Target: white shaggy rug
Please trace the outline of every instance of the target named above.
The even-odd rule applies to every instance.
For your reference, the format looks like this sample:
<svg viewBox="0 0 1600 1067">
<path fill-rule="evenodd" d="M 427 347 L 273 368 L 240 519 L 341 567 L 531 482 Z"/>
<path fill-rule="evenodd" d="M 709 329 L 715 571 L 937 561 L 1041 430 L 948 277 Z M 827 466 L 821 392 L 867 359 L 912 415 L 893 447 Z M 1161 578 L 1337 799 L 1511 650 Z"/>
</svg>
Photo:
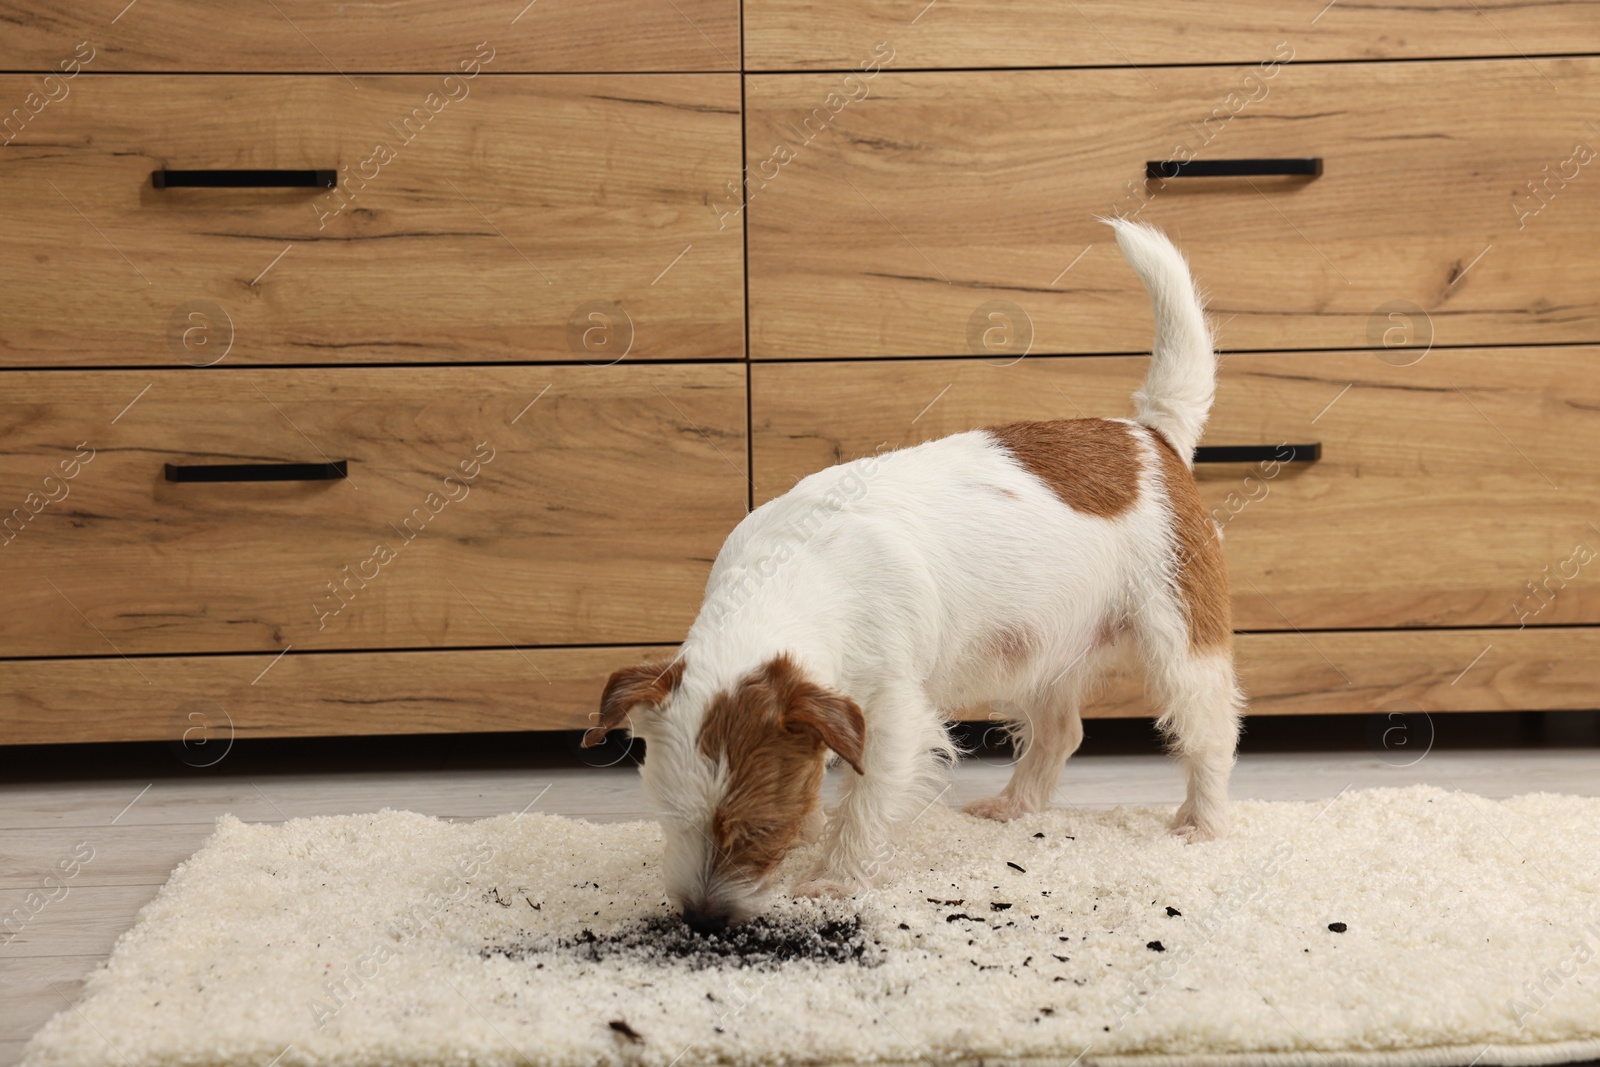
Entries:
<svg viewBox="0 0 1600 1067">
<path fill-rule="evenodd" d="M 655 824 L 594 824 L 534 814 L 455 824 L 400 811 L 249 826 L 229 816 L 137 919 L 76 1005 L 48 1022 L 24 1052 L 27 1067 L 66 1065 L 592 1065 L 1016 1063 L 1043 1064 L 1549 1064 L 1600 1056 L 1600 800 L 1541 794 L 1500 802 L 1430 787 L 1347 792 L 1329 803 L 1240 802 L 1232 838 L 1189 846 L 1164 834 L 1165 809 L 1054 810 L 1001 827 L 936 805 L 899 837 L 884 887 L 854 902 L 779 904 L 774 921 L 749 928 L 732 943 L 696 941 L 666 926 Z"/>
</svg>

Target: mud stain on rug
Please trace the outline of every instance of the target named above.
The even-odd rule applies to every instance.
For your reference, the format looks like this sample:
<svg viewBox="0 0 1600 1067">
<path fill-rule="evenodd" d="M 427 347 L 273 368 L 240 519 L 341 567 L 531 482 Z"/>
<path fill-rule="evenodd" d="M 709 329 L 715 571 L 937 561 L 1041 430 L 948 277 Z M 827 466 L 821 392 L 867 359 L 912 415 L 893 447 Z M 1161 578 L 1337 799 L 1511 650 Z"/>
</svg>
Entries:
<svg viewBox="0 0 1600 1067">
<path fill-rule="evenodd" d="M 601 936 L 586 927 L 570 938 L 485 947 L 480 954 L 516 960 L 537 959 L 559 953 L 596 963 L 614 957 L 647 964 L 684 964 L 694 971 L 714 966 L 769 969 L 788 963 L 851 964 L 870 966 L 880 963 L 885 953 L 877 941 L 866 936 L 860 915 L 812 920 L 762 915 L 719 934 L 696 934 L 675 916 L 659 916 L 627 924 Z"/>
</svg>

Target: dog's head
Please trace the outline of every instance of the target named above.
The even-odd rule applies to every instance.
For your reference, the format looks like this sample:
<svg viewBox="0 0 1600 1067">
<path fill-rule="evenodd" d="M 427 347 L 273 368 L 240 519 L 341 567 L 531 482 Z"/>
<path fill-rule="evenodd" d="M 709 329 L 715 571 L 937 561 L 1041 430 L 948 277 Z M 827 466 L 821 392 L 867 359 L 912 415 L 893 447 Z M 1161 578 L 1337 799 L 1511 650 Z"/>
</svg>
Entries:
<svg viewBox="0 0 1600 1067">
<path fill-rule="evenodd" d="M 781 861 L 800 840 L 808 821 L 817 817 L 826 750 L 832 749 L 861 774 L 865 727 L 858 703 L 808 680 L 789 656 L 773 657 L 724 688 L 685 680 L 684 661 L 628 667 L 613 674 L 603 694 L 598 726 L 585 737 L 585 746 L 599 743 L 606 731 L 628 722 L 631 732 L 647 741 L 642 781 L 662 814 L 665 843 L 664 869 L 668 892 L 693 929 L 711 932 L 754 915 Z"/>
</svg>

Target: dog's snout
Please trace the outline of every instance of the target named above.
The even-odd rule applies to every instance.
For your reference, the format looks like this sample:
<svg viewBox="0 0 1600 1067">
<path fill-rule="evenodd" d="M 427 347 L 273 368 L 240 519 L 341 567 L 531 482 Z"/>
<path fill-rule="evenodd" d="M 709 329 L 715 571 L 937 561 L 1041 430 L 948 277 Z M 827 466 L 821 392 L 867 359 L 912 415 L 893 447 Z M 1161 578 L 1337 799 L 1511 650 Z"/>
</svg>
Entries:
<svg viewBox="0 0 1600 1067">
<path fill-rule="evenodd" d="M 686 924 L 695 934 L 704 935 L 720 933 L 728 927 L 731 916 L 728 911 L 704 905 L 689 905 L 684 908 L 683 917 Z"/>
</svg>

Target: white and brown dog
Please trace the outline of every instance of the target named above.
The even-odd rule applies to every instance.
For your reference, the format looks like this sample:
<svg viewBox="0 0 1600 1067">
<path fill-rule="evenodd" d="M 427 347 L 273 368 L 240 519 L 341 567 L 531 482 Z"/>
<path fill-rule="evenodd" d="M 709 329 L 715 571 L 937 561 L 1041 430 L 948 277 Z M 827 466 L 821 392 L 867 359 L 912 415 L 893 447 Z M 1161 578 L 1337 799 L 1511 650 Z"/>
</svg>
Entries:
<svg viewBox="0 0 1600 1067">
<path fill-rule="evenodd" d="M 1215 394 L 1215 358 L 1202 306 L 1181 255 L 1158 230 L 1115 220 L 1116 241 L 1153 299 L 1156 329 L 1150 370 L 1135 400 L 1137 417 L 1018 423 L 963 433 L 825 469 L 748 515 L 728 538 L 713 567 L 703 608 L 674 661 L 621 669 L 610 679 L 589 745 L 625 722 L 647 743 L 642 780 L 664 816 L 666 887 L 692 927 L 709 932 L 757 911 L 781 860 L 797 843 L 825 835 L 820 861 L 796 893 L 848 895 L 868 884 L 896 822 L 922 810 L 954 749 L 944 728 L 947 713 L 986 702 L 1025 710 L 1011 726 L 1022 749 L 1012 779 L 999 795 L 968 806 L 970 813 L 1002 821 L 1046 806 L 1064 763 L 1081 741 L 1080 703 L 1125 635 L 1140 653 L 1161 726 L 1187 773 L 1188 790 L 1172 829 L 1196 841 L 1223 834 L 1242 698 L 1235 682 L 1227 585 L 1218 529 L 1202 505 L 1189 465 Z M 851 768 L 839 807 L 826 819 L 818 801 L 829 749 Z"/>
</svg>

